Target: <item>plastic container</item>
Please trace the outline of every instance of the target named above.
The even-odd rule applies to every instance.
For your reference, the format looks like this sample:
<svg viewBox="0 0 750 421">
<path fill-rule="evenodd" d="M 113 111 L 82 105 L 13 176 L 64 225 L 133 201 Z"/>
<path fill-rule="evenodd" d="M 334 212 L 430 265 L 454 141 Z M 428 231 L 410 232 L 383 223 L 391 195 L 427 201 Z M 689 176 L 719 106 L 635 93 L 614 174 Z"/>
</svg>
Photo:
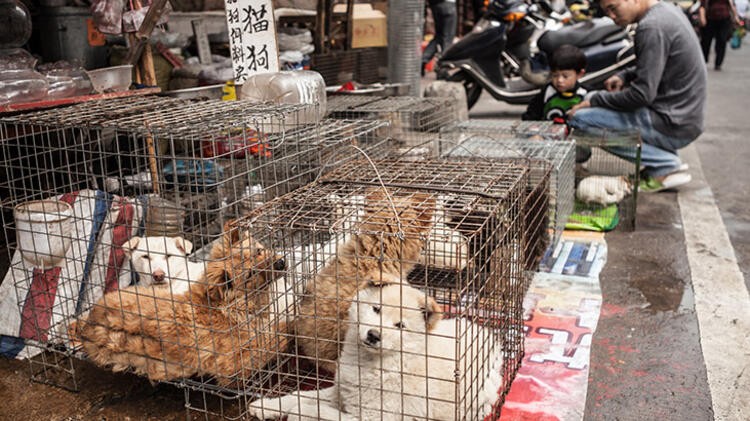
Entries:
<svg viewBox="0 0 750 421">
<path fill-rule="evenodd" d="M 25 261 L 35 267 L 46 269 L 61 265 L 70 246 L 70 241 L 73 229 L 73 208 L 65 202 L 54 200 L 40 200 L 23 203 L 15 207 L 14 214 L 18 247 Z"/>
<path fill-rule="evenodd" d="M 20 47 L 26 44 L 32 33 L 32 27 L 31 16 L 26 6 L 19 1 L 13 0 L 0 0 L 0 16 L 2 16 L 2 25 L 0 25 L 0 49 Z"/>
<path fill-rule="evenodd" d="M 9 104 L 31 102 L 38 101 L 46 98 L 48 89 L 48 82 L 44 75 L 29 69 L 23 70 L 4 70 L 0 71 L 0 104 Z"/>
<path fill-rule="evenodd" d="M 302 70 L 303 71 L 286 71 L 253 75 L 243 83 L 240 99 L 261 102 L 271 102 L 275 104 L 317 104 L 309 112 L 302 116 L 300 123 L 305 124 L 315 123 L 321 120 L 326 114 L 326 98 L 325 83 L 323 78 L 318 72 Z"/>
<path fill-rule="evenodd" d="M 132 75 L 133 65 L 124 65 L 108 67 L 92 70 L 86 72 L 95 91 L 100 93 L 111 92 L 118 92 L 128 90 L 132 82 Z"/>
<path fill-rule="evenodd" d="M 148 206 L 146 218 L 145 236 L 184 236 L 183 227 L 186 213 L 184 208 L 168 200 L 156 195 L 150 195 L 148 201 Z"/>
</svg>

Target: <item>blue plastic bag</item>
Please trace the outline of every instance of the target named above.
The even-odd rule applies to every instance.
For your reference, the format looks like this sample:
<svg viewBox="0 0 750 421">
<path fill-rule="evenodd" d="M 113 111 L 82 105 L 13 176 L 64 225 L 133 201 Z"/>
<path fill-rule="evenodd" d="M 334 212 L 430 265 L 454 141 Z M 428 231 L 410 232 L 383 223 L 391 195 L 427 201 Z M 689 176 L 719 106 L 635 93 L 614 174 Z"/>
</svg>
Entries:
<svg viewBox="0 0 750 421">
<path fill-rule="evenodd" d="M 739 30 L 735 30 L 730 40 L 730 45 L 732 49 L 739 49 L 741 46 L 742 36 L 741 38 Z"/>
</svg>

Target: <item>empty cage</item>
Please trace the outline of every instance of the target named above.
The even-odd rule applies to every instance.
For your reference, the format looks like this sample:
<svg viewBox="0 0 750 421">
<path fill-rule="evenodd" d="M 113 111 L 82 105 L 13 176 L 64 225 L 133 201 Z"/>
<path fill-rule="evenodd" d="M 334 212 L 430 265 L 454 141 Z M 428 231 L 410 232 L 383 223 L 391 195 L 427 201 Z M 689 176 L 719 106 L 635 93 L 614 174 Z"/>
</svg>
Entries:
<svg viewBox="0 0 750 421">
<path fill-rule="evenodd" d="M 403 153 L 425 156 L 431 153 L 432 142 L 442 128 L 457 124 L 459 117 L 456 102 L 449 98 L 433 97 L 428 98 L 410 97 L 365 97 L 353 95 L 337 95 L 329 98 L 327 106 L 329 116 L 333 118 L 356 119 L 369 119 L 384 120 L 391 123 L 391 135 L 394 141 L 394 146 Z"/>
<path fill-rule="evenodd" d="M 442 131 L 440 139 L 440 153 L 444 156 L 485 158 L 489 159 L 532 158 L 533 162 L 546 161 L 552 165 L 552 171 L 549 178 L 549 211 L 546 219 L 549 223 L 548 227 L 551 232 L 550 238 L 538 244 L 539 248 L 543 244 L 555 244 L 562 234 L 569 217 L 573 211 L 575 194 L 574 174 L 575 168 L 575 143 L 570 141 L 538 140 L 520 139 L 506 136 L 502 134 L 478 134 L 448 131 Z M 539 164 L 532 178 L 537 181 L 542 181 L 546 172 L 545 165 Z M 530 257 L 530 261 L 537 260 Z"/>
<path fill-rule="evenodd" d="M 497 135 L 502 134 L 518 138 L 531 138 L 549 140 L 565 140 L 568 135 L 568 127 L 564 124 L 559 124 L 552 121 L 524 121 L 505 119 L 473 119 L 471 120 L 458 122 L 451 126 L 445 128 L 444 131 L 451 132 L 457 132 L 471 134 Z"/>
</svg>

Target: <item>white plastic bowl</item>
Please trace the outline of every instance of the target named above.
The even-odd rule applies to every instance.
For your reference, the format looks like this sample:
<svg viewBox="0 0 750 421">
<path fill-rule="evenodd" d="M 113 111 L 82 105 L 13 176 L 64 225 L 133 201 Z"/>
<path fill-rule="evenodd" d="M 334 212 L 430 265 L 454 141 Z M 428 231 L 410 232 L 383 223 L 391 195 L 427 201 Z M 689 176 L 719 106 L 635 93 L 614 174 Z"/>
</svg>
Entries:
<svg viewBox="0 0 750 421">
<path fill-rule="evenodd" d="M 62 260 L 64 260 L 69 247 L 73 228 L 73 209 L 69 204 L 56 200 L 38 200 L 23 203 L 15 207 L 14 216 L 18 247 L 24 259 L 33 266 L 46 269 L 59 265 Z"/>
<path fill-rule="evenodd" d="M 132 82 L 132 77 L 133 65 L 125 65 L 115 66 L 86 71 L 94 89 L 97 93 L 118 92 L 128 90 Z"/>
</svg>

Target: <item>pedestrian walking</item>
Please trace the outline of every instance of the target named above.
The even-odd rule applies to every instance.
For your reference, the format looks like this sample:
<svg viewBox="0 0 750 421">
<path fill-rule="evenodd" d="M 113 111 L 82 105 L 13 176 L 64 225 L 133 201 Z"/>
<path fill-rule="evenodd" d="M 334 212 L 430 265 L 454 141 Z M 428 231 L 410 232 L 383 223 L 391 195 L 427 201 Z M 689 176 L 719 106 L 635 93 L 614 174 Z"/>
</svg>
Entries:
<svg viewBox="0 0 750 421">
<path fill-rule="evenodd" d="M 457 21 L 456 0 L 429 0 L 428 4 L 432 14 L 435 26 L 435 32 L 434 36 L 425 49 L 422 58 L 422 76 L 424 76 L 427 63 L 435 56 L 439 49 L 442 54 L 451 44 L 456 34 L 457 26 Z"/>
<path fill-rule="evenodd" d="M 701 0 L 700 19 L 701 30 L 700 31 L 702 52 L 703 52 L 705 62 L 708 63 L 711 44 L 713 40 L 715 53 L 714 69 L 720 72 L 725 55 L 727 43 L 732 35 L 733 25 L 740 25 L 741 21 L 733 0 Z"/>
</svg>

